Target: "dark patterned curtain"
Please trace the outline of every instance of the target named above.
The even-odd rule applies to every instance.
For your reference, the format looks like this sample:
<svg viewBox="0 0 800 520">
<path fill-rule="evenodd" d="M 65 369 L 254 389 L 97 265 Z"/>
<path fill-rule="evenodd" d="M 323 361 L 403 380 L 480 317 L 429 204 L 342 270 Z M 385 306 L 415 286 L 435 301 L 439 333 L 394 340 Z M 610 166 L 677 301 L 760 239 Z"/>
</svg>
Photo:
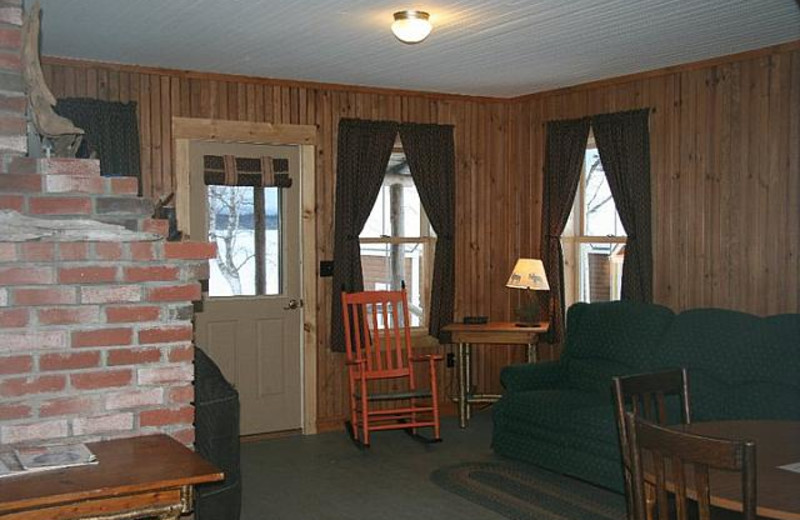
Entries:
<svg viewBox="0 0 800 520">
<path fill-rule="evenodd" d="M 541 253 L 550 286 L 549 296 L 550 328 L 545 340 L 550 343 L 559 343 L 563 335 L 565 314 L 563 255 L 560 240 L 570 214 L 579 181 L 587 143 L 590 125 L 589 117 L 576 120 L 552 121 L 547 123 L 547 130 L 545 155 Z"/>
<path fill-rule="evenodd" d="M 443 341 L 449 340 L 440 336 L 441 330 L 444 326 L 452 322 L 454 301 L 454 230 L 455 196 L 455 165 L 453 127 L 449 125 L 419 124 L 401 124 L 399 131 L 404 151 L 423 207 L 437 236 L 432 282 L 429 333 Z"/>
<path fill-rule="evenodd" d="M 621 297 L 625 299 L 644 302 L 652 302 L 652 255 L 649 130 L 649 109 L 593 116 L 592 121 L 595 140 L 608 183 L 621 221 L 627 234 L 623 267 Z"/>
<path fill-rule="evenodd" d="M 361 264 L 359 235 L 365 225 L 384 180 L 386 170 L 398 130 L 398 123 L 390 121 L 372 121 L 349 119 L 342 119 L 339 124 L 335 200 L 333 293 L 331 321 L 331 350 L 345 352 L 345 342 L 340 293 L 343 289 L 350 292 L 363 290 L 363 276 Z"/>
<path fill-rule="evenodd" d="M 124 103 L 85 98 L 66 98 L 58 100 L 55 110 L 58 114 L 69 119 L 77 126 L 85 131 L 84 141 L 78 154 L 79 157 L 92 157 L 95 153 L 100 162 L 101 174 L 107 176 L 136 176 L 139 180 L 139 194 L 141 194 L 140 151 L 136 102 Z"/>
</svg>

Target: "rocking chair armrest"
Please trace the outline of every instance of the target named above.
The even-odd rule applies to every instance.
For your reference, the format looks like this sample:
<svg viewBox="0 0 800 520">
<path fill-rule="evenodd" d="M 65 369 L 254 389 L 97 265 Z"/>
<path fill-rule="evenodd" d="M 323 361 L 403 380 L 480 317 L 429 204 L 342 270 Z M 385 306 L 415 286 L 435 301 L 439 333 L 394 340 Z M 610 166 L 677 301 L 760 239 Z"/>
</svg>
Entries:
<svg viewBox="0 0 800 520">
<path fill-rule="evenodd" d="M 410 360 L 414 362 L 422 362 L 430 360 L 439 361 L 444 359 L 443 355 L 439 354 L 426 354 L 424 355 L 420 355 L 410 356 Z"/>
</svg>

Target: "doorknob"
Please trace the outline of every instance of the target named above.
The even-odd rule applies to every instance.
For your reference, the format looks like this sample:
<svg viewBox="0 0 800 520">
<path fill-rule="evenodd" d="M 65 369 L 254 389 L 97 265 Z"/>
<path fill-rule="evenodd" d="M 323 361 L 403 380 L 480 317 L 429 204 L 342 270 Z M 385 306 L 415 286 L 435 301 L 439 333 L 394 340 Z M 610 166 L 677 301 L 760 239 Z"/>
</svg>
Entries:
<svg viewBox="0 0 800 520">
<path fill-rule="evenodd" d="M 288 303 L 285 307 L 282 308 L 285 310 L 294 310 L 298 308 L 303 306 L 303 304 L 302 300 L 290 299 Z"/>
</svg>

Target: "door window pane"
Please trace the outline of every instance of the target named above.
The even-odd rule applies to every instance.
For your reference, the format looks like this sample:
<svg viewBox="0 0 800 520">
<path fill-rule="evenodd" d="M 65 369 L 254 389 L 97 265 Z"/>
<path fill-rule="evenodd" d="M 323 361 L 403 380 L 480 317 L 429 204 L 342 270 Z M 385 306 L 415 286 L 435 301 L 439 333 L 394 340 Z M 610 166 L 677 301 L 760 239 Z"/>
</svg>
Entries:
<svg viewBox="0 0 800 520">
<path fill-rule="evenodd" d="M 282 293 L 282 228 L 282 205 L 281 190 L 276 187 L 264 188 L 265 208 L 265 278 L 266 287 L 263 294 L 270 295 L 277 295 Z"/>
<path fill-rule="evenodd" d="M 209 241 L 217 243 L 217 258 L 210 260 L 209 296 L 256 295 L 255 276 L 255 249 L 253 188 L 234 186 L 208 186 Z"/>
<path fill-rule="evenodd" d="M 217 257 L 210 260 L 209 297 L 269 295 L 281 294 L 282 255 L 280 190 L 274 187 L 256 188 L 249 186 L 224 186 L 210 185 L 207 192 L 208 196 L 209 240 L 217 244 Z"/>
</svg>

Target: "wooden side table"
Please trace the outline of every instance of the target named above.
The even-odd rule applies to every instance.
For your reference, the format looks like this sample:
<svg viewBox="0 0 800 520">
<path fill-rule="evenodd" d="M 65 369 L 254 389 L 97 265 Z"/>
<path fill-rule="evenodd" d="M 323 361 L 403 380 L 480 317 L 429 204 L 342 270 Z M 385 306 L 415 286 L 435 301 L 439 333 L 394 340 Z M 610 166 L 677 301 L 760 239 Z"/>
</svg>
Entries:
<svg viewBox="0 0 800 520">
<path fill-rule="evenodd" d="M 224 476 L 221 471 L 198 455 L 170 437 L 160 434 L 132 438 L 88 443 L 88 448 L 97 456 L 98 464 L 68 468 L 0 479 L 0 520 L 124 520 L 153 517 L 164 520 L 176 519 L 193 508 L 193 485 L 223 480 Z"/>
<path fill-rule="evenodd" d="M 457 364 L 459 427 L 466 428 L 471 415 L 470 403 L 479 403 L 496 402 L 501 396 L 497 394 L 472 394 L 471 389 L 471 356 L 473 344 L 484 345 L 527 345 L 527 361 L 532 364 L 538 360 L 537 343 L 538 335 L 547 332 L 550 323 L 544 322 L 536 327 L 521 327 L 512 322 L 489 322 L 485 324 L 471 324 L 455 323 L 445 326 L 443 330 L 451 333 L 452 342 L 457 344 Z"/>
</svg>

